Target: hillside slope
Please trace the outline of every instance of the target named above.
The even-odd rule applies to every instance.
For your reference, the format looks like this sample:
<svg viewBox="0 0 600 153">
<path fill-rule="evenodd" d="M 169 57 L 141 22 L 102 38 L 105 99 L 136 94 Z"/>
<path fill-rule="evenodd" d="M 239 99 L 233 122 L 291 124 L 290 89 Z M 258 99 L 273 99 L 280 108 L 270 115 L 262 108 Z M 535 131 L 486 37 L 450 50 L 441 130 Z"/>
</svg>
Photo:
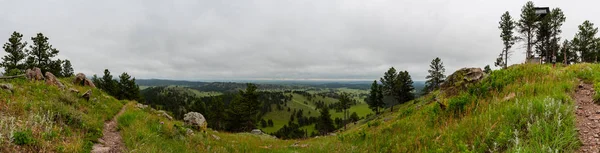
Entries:
<svg viewBox="0 0 600 153">
<path fill-rule="evenodd" d="M 117 124 L 128 152 L 556 152 L 576 152 L 582 144 L 578 138 L 575 110 L 575 103 L 572 97 L 581 80 L 596 87 L 600 84 L 600 64 L 579 64 L 565 67 L 552 67 L 548 65 L 516 65 L 504 70 L 496 70 L 479 83 L 472 85 L 454 95 L 444 95 L 438 91 L 398 106 L 392 113 L 388 110 L 383 114 L 362 120 L 343 131 L 331 135 L 299 140 L 280 140 L 267 135 L 256 135 L 248 133 L 229 133 L 210 130 L 205 131 L 189 130 L 181 121 L 168 119 L 149 108 L 138 108 L 133 102 L 125 105 L 125 111 L 117 120 Z M 0 81 L 0 83 L 8 82 L 16 86 L 13 94 L 0 90 L 0 152 L 17 152 L 22 151 L 39 152 L 87 152 L 100 136 L 103 123 L 116 114 L 125 102 L 121 102 L 93 88 L 95 100 L 86 101 L 81 99 L 76 95 L 39 82 L 29 82 L 23 79 Z M 69 79 L 61 79 L 69 87 L 73 87 Z M 88 87 L 74 87 L 84 92 Z M 440 103 L 447 107 L 441 108 Z"/>
<path fill-rule="evenodd" d="M 117 100 L 98 89 L 93 89 L 89 87 L 75 86 L 72 84 L 73 78 L 64 78 L 59 80 L 69 89 L 72 88 L 80 91 L 80 93 L 74 93 L 67 90 L 60 90 L 56 87 L 47 85 L 42 81 L 32 82 L 22 78 L 16 79 L 0 80 L 0 84 L 11 84 L 14 88 L 12 92 L 0 89 L 0 152 L 89 152 L 94 144 L 102 135 L 102 129 L 105 121 L 110 119 L 118 112 L 125 102 Z M 90 102 L 80 97 L 81 94 L 89 89 L 93 90 Z"/>
<path fill-rule="evenodd" d="M 552 67 L 548 65 L 516 65 L 504 70 L 494 71 L 485 79 L 452 96 L 435 92 L 399 106 L 392 113 L 387 110 L 384 114 L 363 120 L 344 131 L 340 131 L 333 135 L 301 140 L 280 140 L 264 135 L 255 135 L 247 133 L 225 133 L 209 130 L 205 132 L 196 131 L 187 135 L 181 121 L 172 121 L 156 115 L 150 110 L 136 108 L 132 105 L 128 106 L 126 112 L 118 119 L 127 148 L 135 148 L 133 152 L 151 152 L 159 150 L 163 152 L 328 152 L 556 152 L 575 152 L 581 145 L 576 128 L 575 111 L 575 103 L 571 97 L 580 80 L 600 86 L 600 65 L 590 64 L 578 64 L 565 67 Z M 439 103 L 447 106 L 443 109 Z M 433 102 L 436 98 L 440 103 Z"/>
</svg>

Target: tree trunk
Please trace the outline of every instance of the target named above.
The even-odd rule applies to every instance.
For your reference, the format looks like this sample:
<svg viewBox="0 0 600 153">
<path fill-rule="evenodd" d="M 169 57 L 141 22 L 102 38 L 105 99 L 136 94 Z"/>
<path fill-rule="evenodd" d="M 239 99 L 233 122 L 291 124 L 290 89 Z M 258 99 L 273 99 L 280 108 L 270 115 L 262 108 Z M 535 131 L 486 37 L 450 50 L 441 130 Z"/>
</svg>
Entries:
<svg viewBox="0 0 600 153">
<path fill-rule="evenodd" d="M 21 77 L 25 77 L 25 74 L 21 74 L 23 75 L 8 76 L 4 76 L 0 77 L 0 79 L 11 79 Z"/>
</svg>

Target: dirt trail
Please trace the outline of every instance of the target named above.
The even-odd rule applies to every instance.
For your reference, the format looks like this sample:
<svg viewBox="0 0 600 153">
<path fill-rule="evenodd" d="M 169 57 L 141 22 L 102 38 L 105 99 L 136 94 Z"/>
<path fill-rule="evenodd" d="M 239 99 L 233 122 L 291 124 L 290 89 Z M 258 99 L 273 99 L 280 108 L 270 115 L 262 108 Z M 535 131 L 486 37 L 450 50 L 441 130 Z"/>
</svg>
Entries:
<svg viewBox="0 0 600 153">
<path fill-rule="evenodd" d="M 123 106 L 121 110 L 109 121 L 104 123 L 103 133 L 103 137 L 99 139 L 99 143 L 94 144 L 91 153 L 119 153 L 123 152 L 125 148 L 119 131 L 117 131 L 117 123 L 116 121 L 119 116 L 125 111 L 125 106 Z"/>
<path fill-rule="evenodd" d="M 577 104 L 576 116 L 577 122 L 577 127 L 579 134 L 579 139 L 584 144 L 580 147 L 578 152 L 593 152 L 595 153 L 600 152 L 600 105 L 593 103 L 593 96 L 595 93 L 592 85 L 581 82 L 575 92 L 574 98 Z"/>
</svg>

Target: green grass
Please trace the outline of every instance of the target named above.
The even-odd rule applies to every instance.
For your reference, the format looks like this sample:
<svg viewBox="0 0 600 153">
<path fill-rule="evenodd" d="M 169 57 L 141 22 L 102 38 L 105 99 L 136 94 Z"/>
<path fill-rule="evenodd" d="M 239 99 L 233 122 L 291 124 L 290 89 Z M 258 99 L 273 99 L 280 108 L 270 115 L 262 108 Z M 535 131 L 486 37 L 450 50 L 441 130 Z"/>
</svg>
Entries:
<svg viewBox="0 0 600 153">
<path fill-rule="evenodd" d="M 0 83 L 9 83 L 14 86 L 14 90 L 12 94 L 4 90 L 0 90 L 0 123 L 0 152 L 85 152 L 90 150 L 92 146 L 102 134 L 102 129 L 105 121 L 111 119 L 119 110 L 123 104 L 119 101 L 97 89 L 92 89 L 92 96 L 90 101 L 79 98 L 80 94 L 72 93 L 67 90 L 60 90 L 56 87 L 47 85 L 43 81 L 31 82 L 23 78 L 18 79 L 4 80 L 0 80 Z M 79 90 L 81 94 L 91 88 L 87 87 L 75 86 L 71 83 L 73 78 L 63 78 L 59 80 L 68 88 L 73 88 Z"/>
<path fill-rule="evenodd" d="M 312 116 L 316 117 L 320 115 L 319 111 L 315 110 L 316 106 L 304 96 L 299 94 L 288 94 L 293 96 L 291 101 L 287 103 L 287 107 L 282 110 L 277 110 L 275 105 L 273 105 L 273 111 L 268 113 L 263 116 L 263 119 L 267 121 L 270 119 L 274 122 L 272 127 L 260 127 L 261 130 L 267 133 L 273 133 L 277 131 L 289 122 L 290 117 L 293 111 L 288 112 L 287 108 L 299 110 L 302 109 L 304 116 Z M 358 117 L 364 117 L 372 112 L 368 107 L 367 103 L 361 103 L 353 106 L 349 109 L 350 113 L 357 112 Z M 319 100 L 323 101 L 327 104 L 335 103 L 338 100 L 328 97 L 317 96 L 312 100 L 315 101 Z M 339 117 L 341 120 L 343 117 L 343 112 L 336 112 L 335 110 L 331 110 L 332 118 Z M 310 133 L 315 130 L 313 124 L 308 126 L 303 126 L 302 129 L 305 129 Z"/>
<path fill-rule="evenodd" d="M 580 146 L 575 125 L 574 103 L 570 96 L 578 83 L 578 78 L 596 84 L 600 81 L 600 65 L 579 64 L 574 66 L 553 68 L 547 65 L 519 65 L 495 71 L 480 83 L 471 86 L 457 95 L 444 95 L 436 91 L 431 94 L 395 107 L 394 113 L 387 110 L 382 114 L 370 117 L 334 135 L 300 140 L 281 140 L 241 133 L 225 133 L 208 130 L 206 134 L 199 134 L 176 140 L 187 144 L 181 152 L 575 152 Z M 133 142 L 127 146 L 146 145 L 140 152 L 153 152 L 150 148 L 167 150 L 182 146 L 183 143 L 172 146 L 161 144 L 166 141 L 171 141 L 169 137 L 145 132 L 147 125 L 135 122 L 150 122 L 145 120 L 134 120 L 133 125 L 139 125 L 125 130 L 131 133 L 137 133 L 136 137 L 142 139 L 153 138 L 153 141 Z M 438 103 L 432 101 L 434 94 L 447 108 L 442 110 Z M 501 100 L 511 92 L 517 95 L 514 99 L 506 101 Z M 307 147 L 292 147 L 293 142 Z M 356 107 L 357 112 L 368 109 L 364 107 Z M 219 141 L 211 137 L 213 134 L 220 137 Z M 154 114 L 142 118 L 154 117 Z"/>
</svg>

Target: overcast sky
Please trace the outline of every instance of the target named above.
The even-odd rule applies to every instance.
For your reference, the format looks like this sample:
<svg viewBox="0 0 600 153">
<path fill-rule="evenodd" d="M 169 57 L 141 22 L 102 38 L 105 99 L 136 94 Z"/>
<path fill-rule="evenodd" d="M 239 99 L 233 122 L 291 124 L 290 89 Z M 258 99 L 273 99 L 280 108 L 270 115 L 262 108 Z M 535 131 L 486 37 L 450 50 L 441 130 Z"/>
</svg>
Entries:
<svg viewBox="0 0 600 153">
<path fill-rule="evenodd" d="M 0 0 L 0 42 L 4 44 L 13 31 L 22 32 L 28 41 L 38 32 L 44 33 L 54 47 L 60 50 L 59 58 L 71 60 L 76 72 L 82 72 L 88 75 L 101 74 L 106 67 L 116 76 L 124 71 L 137 78 L 149 78 L 201 80 L 270 79 L 342 79 L 373 80 L 379 78 L 390 67 L 409 71 L 414 80 L 424 80 L 430 61 L 439 56 L 445 64 L 447 75 L 460 68 L 491 66 L 503 47 L 499 35 L 498 22 L 502 13 L 508 10 L 515 19 L 519 18 L 520 10 L 526 1 L 455 0 L 443 1 L 419 0 L 367 0 L 363 1 L 351 0 L 284 0 L 260 1 L 244 0 L 236 1 L 216 0 L 212 1 L 192 0 L 105 0 L 101 1 L 57 0 L 32 1 L 28 0 Z M 534 1 L 537 6 L 560 7 L 568 18 L 563 26 L 563 38 L 572 39 L 577 30 L 577 26 L 585 20 L 600 24 L 598 1 Z M 524 48 L 518 43 L 510 63 L 522 63 L 524 59 Z M 0 56 L 4 56 L 6 52 L 0 52 Z"/>
</svg>

